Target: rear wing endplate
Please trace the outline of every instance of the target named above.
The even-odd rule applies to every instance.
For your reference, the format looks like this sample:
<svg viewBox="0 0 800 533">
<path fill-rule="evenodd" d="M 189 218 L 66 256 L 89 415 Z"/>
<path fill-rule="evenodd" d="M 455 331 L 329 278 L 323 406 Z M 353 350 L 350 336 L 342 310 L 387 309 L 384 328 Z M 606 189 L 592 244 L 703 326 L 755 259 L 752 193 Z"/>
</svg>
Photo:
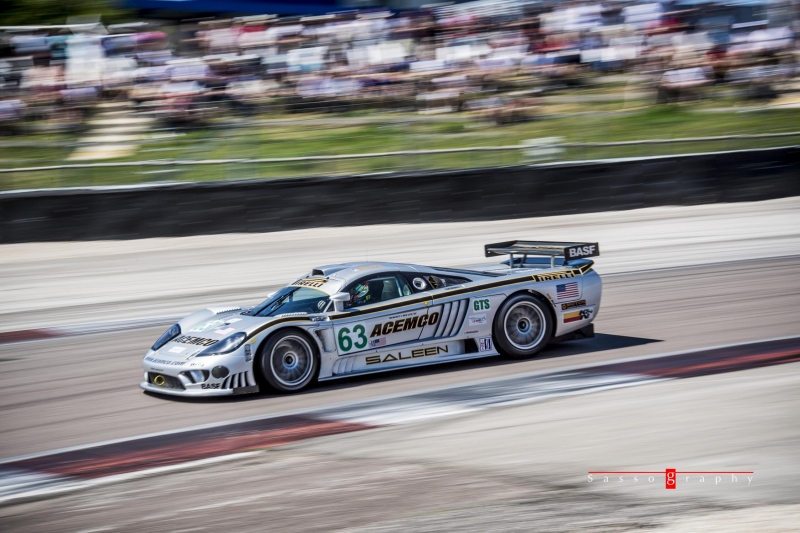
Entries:
<svg viewBox="0 0 800 533">
<path fill-rule="evenodd" d="M 507 255 L 511 256 L 509 266 L 514 267 L 514 255 L 521 256 L 523 265 L 528 256 L 551 256 L 551 266 L 553 265 L 556 257 L 564 257 L 565 264 L 572 260 L 600 256 L 599 243 L 559 242 L 537 241 L 524 241 L 516 240 L 485 245 L 485 257 Z"/>
</svg>

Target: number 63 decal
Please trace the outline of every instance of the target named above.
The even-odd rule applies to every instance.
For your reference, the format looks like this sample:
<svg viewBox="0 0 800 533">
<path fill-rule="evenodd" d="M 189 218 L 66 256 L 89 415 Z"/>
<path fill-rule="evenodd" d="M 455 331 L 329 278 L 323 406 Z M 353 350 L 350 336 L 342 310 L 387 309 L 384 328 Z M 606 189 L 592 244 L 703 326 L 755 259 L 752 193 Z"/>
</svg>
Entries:
<svg viewBox="0 0 800 533">
<path fill-rule="evenodd" d="M 365 349 L 368 343 L 368 339 L 366 335 L 366 327 L 362 324 L 357 324 L 351 327 L 343 327 L 338 330 L 337 337 L 337 342 L 340 353 L 347 353 L 351 351 Z"/>
</svg>

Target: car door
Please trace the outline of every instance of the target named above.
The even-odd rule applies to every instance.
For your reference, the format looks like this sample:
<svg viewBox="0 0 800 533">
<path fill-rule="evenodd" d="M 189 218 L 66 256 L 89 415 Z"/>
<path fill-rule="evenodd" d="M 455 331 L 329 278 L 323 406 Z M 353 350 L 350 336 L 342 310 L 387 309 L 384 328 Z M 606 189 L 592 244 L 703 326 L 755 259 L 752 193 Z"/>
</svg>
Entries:
<svg viewBox="0 0 800 533">
<path fill-rule="evenodd" d="M 345 304 L 344 312 L 333 317 L 335 340 L 339 356 L 344 356 L 382 352 L 402 344 L 417 341 L 431 319 L 435 322 L 439 315 L 429 315 L 428 310 L 431 300 L 428 293 L 413 290 L 407 280 L 399 272 L 385 272 L 365 276 L 347 285 L 343 291 L 351 295 L 350 301 Z"/>
<path fill-rule="evenodd" d="M 465 284 L 470 283 L 470 279 L 458 276 L 440 273 L 420 271 L 406 277 L 417 290 L 427 290 L 432 299 L 428 307 L 428 312 L 432 317 L 435 313 L 439 317 L 423 329 L 421 337 L 423 341 L 429 340 L 446 339 L 456 336 L 462 331 L 466 316 L 470 308 L 470 295 L 463 292 Z"/>
</svg>

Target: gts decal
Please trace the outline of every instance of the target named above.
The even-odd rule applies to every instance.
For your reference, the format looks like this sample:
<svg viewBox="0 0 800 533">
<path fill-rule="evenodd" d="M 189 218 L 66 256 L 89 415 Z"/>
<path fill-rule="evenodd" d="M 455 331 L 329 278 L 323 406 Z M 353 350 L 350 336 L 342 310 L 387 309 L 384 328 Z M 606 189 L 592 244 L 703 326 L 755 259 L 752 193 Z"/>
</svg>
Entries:
<svg viewBox="0 0 800 533">
<path fill-rule="evenodd" d="M 439 312 L 434 312 L 429 315 L 425 315 L 397 320 L 393 322 L 379 323 L 375 324 L 370 335 L 371 338 L 392 333 L 396 333 L 420 327 L 424 328 L 427 325 L 434 325 L 438 322 L 439 316 Z"/>
<path fill-rule="evenodd" d="M 383 357 L 379 355 L 369 356 L 366 359 L 366 364 L 368 365 L 415 358 L 431 356 L 449 352 L 449 347 L 445 346 L 441 346 L 437 347 L 423 348 L 412 350 L 409 355 L 404 356 L 402 352 L 398 352 L 396 356 L 390 353 Z"/>
<path fill-rule="evenodd" d="M 473 301 L 473 310 L 477 312 L 477 311 L 488 310 L 491 308 L 489 299 L 477 299 Z"/>
</svg>

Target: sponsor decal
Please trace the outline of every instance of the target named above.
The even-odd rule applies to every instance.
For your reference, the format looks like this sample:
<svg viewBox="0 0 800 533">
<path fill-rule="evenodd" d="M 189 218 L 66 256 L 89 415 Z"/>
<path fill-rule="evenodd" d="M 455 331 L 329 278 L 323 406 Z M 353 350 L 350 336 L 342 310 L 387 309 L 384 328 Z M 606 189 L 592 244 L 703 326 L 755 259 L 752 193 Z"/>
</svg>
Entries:
<svg viewBox="0 0 800 533">
<path fill-rule="evenodd" d="M 416 358 L 432 356 L 449 352 L 449 346 L 438 346 L 436 347 L 422 348 L 413 350 L 409 353 L 400 351 L 395 355 L 390 353 L 384 356 L 379 355 L 369 356 L 366 359 L 366 364 L 368 365 Z"/>
<path fill-rule="evenodd" d="M 493 351 L 493 345 L 491 337 L 485 337 L 477 339 L 478 345 L 478 351 L 481 352 Z"/>
<path fill-rule="evenodd" d="M 190 332 L 200 332 L 217 327 L 218 326 L 224 324 L 224 320 L 220 319 L 216 319 L 214 320 L 208 321 L 200 324 L 191 329 Z"/>
<path fill-rule="evenodd" d="M 227 327 L 229 328 L 219 329 L 214 331 L 215 334 L 224 335 L 225 335 L 234 331 L 235 331 L 235 328 L 231 327 Z"/>
<path fill-rule="evenodd" d="M 565 257 L 567 260 L 579 258 L 599 256 L 599 247 L 597 243 L 567 247 L 564 249 Z"/>
<path fill-rule="evenodd" d="M 434 325 L 438 322 L 439 316 L 439 312 L 434 312 L 429 315 L 422 315 L 418 317 L 414 316 L 403 320 L 388 321 L 384 323 L 378 323 L 373 326 L 370 337 L 376 337 L 380 335 L 387 335 L 391 333 L 396 333 L 417 328 L 423 328 L 428 325 Z"/>
<path fill-rule="evenodd" d="M 173 347 L 167 351 L 170 353 L 181 353 L 187 349 L 184 347 Z"/>
<path fill-rule="evenodd" d="M 352 328 L 346 327 L 339 329 L 337 337 L 338 346 L 341 353 L 345 353 L 354 350 L 360 350 L 366 348 L 368 344 L 368 339 L 366 335 L 366 329 L 364 324 L 355 324 Z"/>
<path fill-rule="evenodd" d="M 329 281 L 325 278 L 304 278 L 291 283 L 291 286 L 295 286 L 315 288 L 319 288 Z"/>
<path fill-rule="evenodd" d="M 370 348 L 381 347 L 386 345 L 387 343 L 386 337 L 382 337 L 378 338 L 369 340 L 369 344 Z"/>
<path fill-rule="evenodd" d="M 145 361 L 155 364 L 158 364 L 168 366 L 182 366 L 187 363 L 184 361 L 174 361 L 158 359 L 149 356 L 145 357 Z"/>
<path fill-rule="evenodd" d="M 463 333 L 467 334 L 471 334 L 478 333 L 479 330 L 475 329 L 476 330 L 468 330 Z"/>
<path fill-rule="evenodd" d="M 580 270 L 569 270 L 567 271 L 556 272 L 550 273 L 540 274 L 536 274 L 532 276 L 533 280 L 539 282 L 549 281 L 563 279 L 572 278 L 580 274 Z"/>
<path fill-rule="evenodd" d="M 475 299 L 473 302 L 473 310 L 476 311 L 490 310 L 491 307 L 489 299 Z"/>
<path fill-rule="evenodd" d="M 405 318 L 413 316 L 417 313 L 414 312 L 406 312 L 406 313 L 395 315 L 387 318 L 387 320 L 392 321 L 401 318 Z"/>
<path fill-rule="evenodd" d="M 218 389 L 220 388 L 220 384 L 218 383 L 205 383 L 201 384 L 201 389 Z"/>
<path fill-rule="evenodd" d="M 483 325 L 487 323 L 487 318 L 486 314 L 483 314 L 479 315 L 469 316 L 469 326 Z"/>
<path fill-rule="evenodd" d="M 336 333 L 337 346 L 340 354 L 366 349 L 368 347 L 376 347 L 369 344 L 369 340 L 387 336 L 394 333 L 399 333 L 437 324 L 440 316 L 439 311 L 428 314 L 406 313 L 402 315 L 396 315 L 385 322 L 379 322 L 368 327 L 366 323 L 358 323 L 337 328 Z M 406 318 L 395 318 L 401 316 Z M 390 344 L 387 338 L 386 343 Z"/>
<path fill-rule="evenodd" d="M 353 268 L 353 271 L 357 272 L 360 271 L 379 268 L 381 268 L 384 266 L 381 264 L 372 264 L 368 265 L 365 265 Z"/>
<path fill-rule="evenodd" d="M 591 317 L 592 313 L 592 309 L 583 309 L 563 314 L 563 322 L 568 323 L 587 319 Z"/>
<path fill-rule="evenodd" d="M 202 346 L 210 346 L 218 342 L 218 340 L 198 337 L 188 336 L 185 335 L 177 337 L 173 342 L 184 344 L 188 344 Z"/>
<path fill-rule="evenodd" d="M 556 296 L 557 300 L 566 300 L 576 298 L 580 295 L 579 291 L 578 282 L 569 282 L 564 284 L 558 284 L 556 287 Z"/>
<path fill-rule="evenodd" d="M 252 359 L 252 352 L 251 345 L 247 343 L 244 347 L 244 351 L 245 357 L 246 362 L 250 362 Z"/>
<path fill-rule="evenodd" d="M 549 281 L 572 278 L 581 275 L 581 269 L 574 269 L 565 271 L 543 274 L 537 274 L 530 276 L 518 277 L 492 282 L 477 286 L 460 288 L 452 293 L 459 294 L 470 294 L 489 289 L 514 285 L 521 284 L 532 281 L 537 282 Z M 400 300 L 393 303 L 388 303 L 377 309 L 364 313 L 357 311 L 344 312 L 333 314 L 333 318 L 340 319 L 353 317 L 357 315 L 361 316 L 383 312 L 392 308 L 403 307 L 418 303 L 424 303 L 425 306 L 429 306 L 434 302 L 421 300 L 404 301 Z M 273 325 L 274 323 L 262 327 L 255 332 L 258 333 L 264 329 Z M 547 296 L 552 299 L 550 295 Z"/>
<path fill-rule="evenodd" d="M 561 310 L 567 310 L 571 308 L 578 307 L 582 307 L 586 305 L 586 300 L 580 300 L 576 301 L 567 303 L 562 303 L 561 306 Z"/>
</svg>

